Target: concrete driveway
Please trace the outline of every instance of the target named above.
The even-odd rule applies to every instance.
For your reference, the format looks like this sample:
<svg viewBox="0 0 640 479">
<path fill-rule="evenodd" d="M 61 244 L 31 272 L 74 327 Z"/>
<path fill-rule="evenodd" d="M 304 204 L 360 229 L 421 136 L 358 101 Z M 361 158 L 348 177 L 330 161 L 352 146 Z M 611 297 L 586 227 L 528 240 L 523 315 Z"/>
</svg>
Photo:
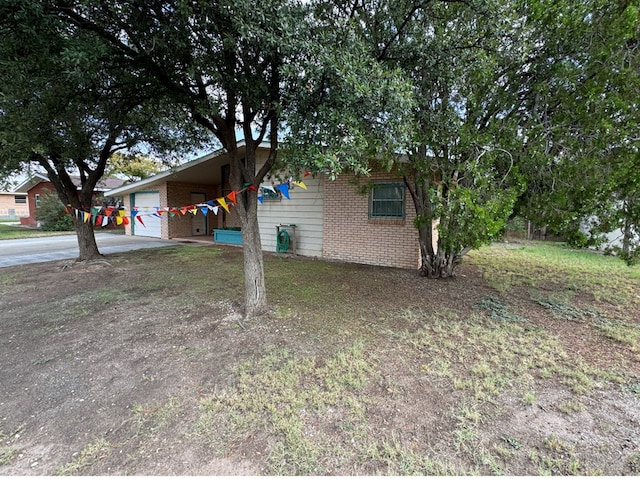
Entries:
<svg viewBox="0 0 640 479">
<path fill-rule="evenodd" d="M 79 253 L 76 235 L 63 235 L 50 237 L 18 239 L 0 241 L 0 268 L 25 264 L 77 258 Z M 117 253 L 139 249 L 176 245 L 175 241 L 139 236 L 127 236 L 119 234 L 97 233 L 95 235 L 99 250 L 103 254 Z"/>
</svg>

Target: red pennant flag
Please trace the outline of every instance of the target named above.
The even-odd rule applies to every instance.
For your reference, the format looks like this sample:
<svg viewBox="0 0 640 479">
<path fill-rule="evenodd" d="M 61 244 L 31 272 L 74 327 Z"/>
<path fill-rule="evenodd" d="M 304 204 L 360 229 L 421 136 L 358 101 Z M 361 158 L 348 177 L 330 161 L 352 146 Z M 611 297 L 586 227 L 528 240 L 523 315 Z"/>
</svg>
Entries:
<svg viewBox="0 0 640 479">
<path fill-rule="evenodd" d="M 235 204 L 236 202 L 236 197 L 237 191 L 233 190 L 227 195 L 225 196 L 228 198 Z"/>
<path fill-rule="evenodd" d="M 123 222 L 124 225 L 128 225 L 129 223 L 129 218 L 125 216 L 122 218 Z"/>
<path fill-rule="evenodd" d="M 142 225 L 146 227 L 146 226 L 143 221 L 141 216 L 139 215 L 135 217 L 137 218 L 137 219 Z"/>
<path fill-rule="evenodd" d="M 255 185 L 251 184 L 252 185 L 249 185 L 247 189 L 251 191 L 255 191 L 257 192 L 258 190 Z"/>
</svg>

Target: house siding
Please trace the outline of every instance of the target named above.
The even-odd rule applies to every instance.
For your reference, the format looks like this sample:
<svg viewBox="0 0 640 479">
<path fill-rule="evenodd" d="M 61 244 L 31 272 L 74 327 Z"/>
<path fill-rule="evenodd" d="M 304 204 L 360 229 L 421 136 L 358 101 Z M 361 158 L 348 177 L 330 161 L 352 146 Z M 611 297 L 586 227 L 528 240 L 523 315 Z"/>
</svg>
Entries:
<svg viewBox="0 0 640 479">
<path fill-rule="evenodd" d="M 296 186 L 289 190 L 290 199 L 266 200 L 258 206 L 258 221 L 263 252 L 273 252 L 277 249 L 277 225 L 295 225 L 295 252 L 300 255 L 323 258 L 331 260 L 410 269 L 418 268 L 420 261 L 418 233 L 414 226 L 415 210 L 409 194 L 405 189 L 404 216 L 400 218 L 369 218 L 369 198 L 367 194 L 359 194 L 353 176 L 343 175 L 331 182 L 325 175 L 303 178 L 306 189 Z M 222 178 L 213 176 L 209 185 L 165 180 L 147 181 L 140 188 L 158 190 L 160 206 L 181 207 L 192 203 L 191 192 L 206 193 L 206 200 L 224 197 L 229 191 L 229 187 L 220 184 Z M 192 236 L 190 216 L 177 215 L 161 220 L 161 237 L 165 239 Z M 210 211 L 207 216 L 207 235 L 215 228 L 240 226 L 236 208 L 230 207 L 230 213 L 226 213 L 220 208 L 217 217 Z M 393 172 L 380 172 L 363 181 L 402 183 L 402 178 Z M 228 160 L 225 156 L 214 155 L 208 168 L 215 172 Z M 277 173 L 270 173 L 261 186 L 276 186 L 279 182 Z M 257 161 L 257 169 L 263 164 L 267 156 L 267 150 L 259 150 Z M 293 252 L 293 243 L 288 251 Z M 128 235 L 132 229 L 127 228 Z"/>
<path fill-rule="evenodd" d="M 369 219 L 369 198 L 367 194 L 359 194 L 353 182 L 354 177 L 349 175 L 341 175 L 337 180 L 324 182 L 324 220 L 323 255 L 326 259 L 400 268 L 418 268 L 420 260 L 418 234 L 413 224 L 415 209 L 408 191 L 405 192 L 405 217 L 397 219 Z M 369 180 L 376 182 L 398 182 L 403 181 L 391 173 L 374 173 Z"/>
<path fill-rule="evenodd" d="M 323 191 L 324 177 L 320 176 L 316 178 L 305 178 L 304 183 L 307 189 L 295 186 L 289 190 L 290 199 L 282 198 L 278 201 L 268 200 L 258 205 L 258 218 L 262 247 L 264 251 L 276 252 L 277 236 L 277 225 L 281 224 L 286 225 L 295 224 L 295 250 L 296 254 L 313 257 L 322 257 L 322 249 L 324 219 L 323 210 Z M 293 252 L 293 244 L 291 244 L 289 252 Z M 262 185 L 270 185 L 269 181 Z"/>
</svg>

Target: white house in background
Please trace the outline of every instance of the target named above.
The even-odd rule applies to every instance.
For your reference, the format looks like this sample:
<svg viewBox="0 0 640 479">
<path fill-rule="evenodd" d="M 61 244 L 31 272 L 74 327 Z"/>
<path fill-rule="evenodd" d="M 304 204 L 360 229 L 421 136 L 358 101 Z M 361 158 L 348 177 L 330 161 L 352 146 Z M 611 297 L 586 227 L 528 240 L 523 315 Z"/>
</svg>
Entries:
<svg viewBox="0 0 640 479">
<path fill-rule="evenodd" d="M 293 183 L 288 191 L 289 199 L 278 193 L 278 181 L 268 176 L 260 187 L 263 202 L 257 208 L 263 250 L 274 252 L 278 244 L 277 232 L 284 228 L 291 236 L 290 253 L 294 247 L 297 254 L 341 261 L 404 268 L 418 268 L 420 259 L 417 230 L 413 226 L 415 210 L 401 177 L 393 173 L 374 173 L 370 179 L 375 183 L 369 194 L 361 195 L 346 174 L 331 182 L 325 175 L 309 176 L 302 179 L 307 189 Z M 192 205 L 205 204 L 218 205 L 217 198 L 225 198 L 231 191 L 229 183 L 230 163 L 225 150 L 221 149 L 154 176 L 110 190 L 105 195 L 123 197 L 125 209 L 132 214 L 125 234 L 171 239 L 198 236 L 212 237 L 213 231 L 240 227 L 239 218 L 231 205 L 228 213 L 221 207 L 217 207 L 217 215 L 209 208 L 206 215 L 198 208 L 194 215 Z M 257 151 L 258 167 L 266 160 L 269 146 L 264 144 Z M 245 146 L 242 142 L 238 153 L 243 154 Z M 171 213 L 161 212 L 171 207 Z"/>
<path fill-rule="evenodd" d="M 603 238 L 603 242 L 597 248 L 601 250 L 606 250 L 612 248 L 621 248 L 623 245 L 624 233 L 622 229 L 619 228 L 612 231 L 598 235 Z M 580 231 L 584 233 L 589 237 L 591 229 L 598 223 L 598 219 L 595 217 L 591 217 L 581 222 L 580 227 Z M 640 237 L 637 235 L 633 235 L 631 239 L 634 243 L 640 241 Z"/>
</svg>

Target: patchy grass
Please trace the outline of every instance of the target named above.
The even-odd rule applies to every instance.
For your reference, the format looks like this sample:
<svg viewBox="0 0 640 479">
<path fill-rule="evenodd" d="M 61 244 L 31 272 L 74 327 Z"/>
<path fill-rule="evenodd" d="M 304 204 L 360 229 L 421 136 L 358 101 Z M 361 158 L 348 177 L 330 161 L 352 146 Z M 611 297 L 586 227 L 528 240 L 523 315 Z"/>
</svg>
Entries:
<svg viewBox="0 0 640 479">
<path fill-rule="evenodd" d="M 20 451 L 19 447 L 16 446 L 16 443 L 20 438 L 24 431 L 24 425 L 21 425 L 13 431 L 9 433 L 5 433 L 0 429 L 0 466 L 11 465 L 15 460 Z"/>
<path fill-rule="evenodd" d="M 551 283 L 555 291 L 581 291 L 591 294 L 595 301 L 604 301 L 620 304 L 640 304 L 636 288 L 640 275 L 640 266 L 628 267 L 619 259 L 588 250 L 575 250 L 558 243 L 544 243 L 529 242 L 516 244 L 498 244 L 471 252 L 470 257 L 474 263 L 480 266 L 487 281 L 499 291 L 506 292 L 519 285 L 529 285 L 536 288 L 546 283 Z"/>
<path fill-rule="evenodd" d="M 574 445 L 570 444 L 554 435 L 545 438 L 543 447 L 541 453 L 532 452 L 532 460 L 538 464 L 538 474 L 541 476 L 598 476 L 604 473 L 600 470 L 593 470 L 584 465 L 582 461 L 576 453 L 576 449 Z"/>
<path fill-rule="evenodd" d="M 526 319 L 509 311 L 508 306 L 503 303 L 500 299 L 494 296 L 490 296 L 482 299 L 476 306 L 480 309 L 488 310 L 492 319 L 507 321 L 524 322 Z"/>
<path fill-rule="evenodd" d="M 467 472 L 457 466 L 451 461 L 444 459 L 434 459 L 431 454 L 422 453 L 402 445 L 400 440 L 396 436 L 392 436 L 390 440 L 384 440 L 380 443 L 371 443 L 364 449 L 362 459 L 375 463 L 380 464 L 387 475 L 392 476 L 410 475 L 415 476 L 444 476 L 467 475 Z"/>
<path fill-rule="evenodd" d="M 100 438 L 86 446 L 78 453 L 74 455 L 74 459 L 57 469 L 56 474 L 61 476 L 74 475 L 78 474 L 81 471 L 98 461 L 105 458 L 112 446 L 105 438 Z"/>
<path fill-rule="evenodd" d="M 154 404 L 138 404 L 133 407 L 132 423 L 134 429 L 138 435 L 143 434 L 152 434 L 163 428 L 167 427 L 176 418 L 177 414 L 181 411 L 184 406 L 180 401 L 174 398 L 170 398 L 166 403 L 158 405 Z M 145 377 L 145 380 L 152 382 L 154 379 L 150 377 Z"/>
<path fill-rule="evenodd" d="M 357 341 L 347 349 L 325 360 L 295 355 L 286 350 L 273 348 L 261 359 L 243 364 L 238 368 L 238 383 L 233 389 L 201 399 L 201 415 L 194 428 L 194 433 L 203 436 L 218 450 L 223 449 L 225 443 L 234 443 L 247 436 L 267 435 L 270 439 L 267 450 L 269 467 L 268 472 L 273 475 L 297 475 L 320 474 L 337 461 L 342 461 L 358 453 L 351 445 L 361 440 L 367 428 L 364 412 L 366 407 L 358 393 L 367 383 L 373 369 L 372 360 L 365 352 L 365 343 Z M 330 435 L 317 426 L 329 415 L 336 422 L 337 430 Z"/>
<path fill-rule="evenodd" d="M 6 415 L 48 431 L 38 441 L 58 441 L 47 469 L 33 470 L 18 456 L 28 448 L 12 435 L 0 436 L 0 471 L 95 475 L 180 473 L 186 475 L 223 475 L 233 473 L 284 475 L 517 475 L 628 473 L 640 470 L 640 461 L 633 450 L 607 463 L 624 438 L 637 436 L 637 422 L 625 412 L 635 411 L 640 393 L 640 376 L 637 365 L 638 331 L 635 297 L 639 292 L 634 270 L 608 270 L 610 258 L 592 254 L 588 260 L 556 245 L 531 245 L 509 249 L 498 246 L 474 253 L 458 278 L 442 281 L 419 279 L 415 272 L 265 255 L 265 269 L 271 312 L 236 325 L 243 289 L 241 249 L 212 246 L 180 245 L 111 256 L 103 266 L 77 265 L 62 271 L 49 265 L 35 265 L 0 275 L 6 309 L 1 310 L 0 336 L 11 351 L 11 362 L 1 363 L 0 381 L 22 379 L 14 399 L 5 399 Z M 613 307 L 602 300 L 614 291 L 594 280 L 600 274 L 629 289 Z M 34 397 L 57 398 L 32 407 L 25 418 L 18 417 Z M 98 406 L 114 413 L 94 414 Z M 47 288 L 32 284 L 36 275 Z M 59 391 L 73 391 L 66 400 Z M 52 436 L 64 428 L 65 436 Z"/>
<path fill-rule="evenodd" d="M 594 378 L 598 377 L 598 372 L 568 354 L 557 339 L 543 331 L 511 322 L 496 322 L 479 315 L 473 315 L 462 318 L 455 312 L 447 311 L 432 317 L 423 317 L 425 326 L 414 332 L 407 334 L 405 338 L 421 361 L 424 373 L 450 381 L 454 388 L 469 393 L 478 401 L 491 401 L 506 391 L 530 391 L 535 380 L 542 377 L 555 377 L 578 392 L 585 392 L 593 387 Z"/>
</svg>

